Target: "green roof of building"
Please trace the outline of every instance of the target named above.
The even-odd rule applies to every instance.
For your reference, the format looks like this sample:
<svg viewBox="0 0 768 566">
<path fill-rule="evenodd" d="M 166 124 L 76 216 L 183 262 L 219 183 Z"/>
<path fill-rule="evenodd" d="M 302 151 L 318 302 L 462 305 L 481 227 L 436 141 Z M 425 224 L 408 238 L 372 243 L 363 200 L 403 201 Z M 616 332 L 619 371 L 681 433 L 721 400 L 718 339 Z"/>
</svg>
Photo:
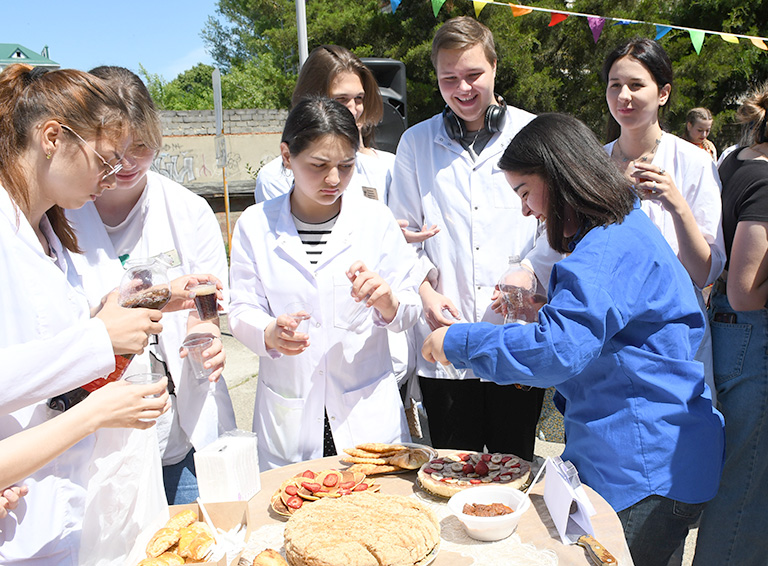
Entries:
<svg viewBox="0 0 768 566">
<path fill-rule="evenodd" d="M 58 63 L 30 49 L 18 44 L 12 44 L 0 43 L 0 69 L 15 63 L 24 63 L 29 65 L 56 68 L 61 67 Z M 47 54 L 47 45 L 42 51 Z"/>
</svg>

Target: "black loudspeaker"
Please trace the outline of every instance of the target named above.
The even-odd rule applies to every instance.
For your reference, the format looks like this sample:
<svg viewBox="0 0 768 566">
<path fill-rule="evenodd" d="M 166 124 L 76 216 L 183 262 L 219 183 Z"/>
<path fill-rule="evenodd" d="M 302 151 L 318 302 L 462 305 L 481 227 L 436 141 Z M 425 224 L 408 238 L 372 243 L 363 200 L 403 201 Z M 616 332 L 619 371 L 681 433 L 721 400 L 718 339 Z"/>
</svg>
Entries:
<svg viewBox="0 0 768 566">
<path fill-rule="evenodd" d="M 401 135 L 408 127 L 407 112 L 406 69 L 404 63 L 393 59 L 385 58 L 361 58 L 362 62 L 371 70 L 379 86 L 379 91 L 383 100 L 383 119 L 376 127 L 375 132 L 376 147 L 382 150 L 395 153 Z"/>
</svg>

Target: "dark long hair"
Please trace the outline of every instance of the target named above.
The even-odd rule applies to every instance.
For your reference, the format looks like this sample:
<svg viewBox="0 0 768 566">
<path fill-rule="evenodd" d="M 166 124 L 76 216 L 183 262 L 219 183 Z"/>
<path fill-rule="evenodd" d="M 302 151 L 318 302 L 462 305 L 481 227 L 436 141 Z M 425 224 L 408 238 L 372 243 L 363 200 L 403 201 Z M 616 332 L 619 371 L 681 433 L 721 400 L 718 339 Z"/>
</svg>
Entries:
<svg viewBox="0 0 768 566">
<path fill-rule="evenodd" d="M 521 130 L 507 147 L 499 163 L 500 169 L 524 175 L 539 175 L 544 179 L 549 191 L 549 209 L 546 217 L 547 235 L 550 246 L 558 252 L 568 253 L 573 237 L 564 236 L 565 215 L 569 207 L 575 214 L 579 232 L 583 235 L 594 227 L 620 223 L 633 208 L 636 197 L 627 180 L 610 158 L 591 130 L 579 120 L 568 114 L 541 114 Z"/>
<path fill-rule="evenodd" d="M 287 117 L 282 136 L 281 141 L 287 144 L 291 156 L 298 155 L 319 138 L 329 135 L 334 136 L 347 140 L 353 150 L 357 152 L 359 145 L 359 132 L 353 116 L 345 106 L 338 102 L 325 97 L 311 96 L 303 99 L 296 104 Z"/>
<path fill-rule="evenodd" d="M 606 57 L 603 65 L 601 75 L 603 80 L 607 85 L 611 68 L 618 59 L 629 56 L 636 60 L 647 69 L 660 89 L 668 84 L 672 87 L 674 75 L 671 60 L 661 45 L 657 42 L 647 38 L 635 37 L 619 46 Z M 621 130 L 619 125 L 609 112 L 607 131 L 607 142 L 618 138 Z M 660 110 L 663 115 L 669 102 Z"/>
</svg>

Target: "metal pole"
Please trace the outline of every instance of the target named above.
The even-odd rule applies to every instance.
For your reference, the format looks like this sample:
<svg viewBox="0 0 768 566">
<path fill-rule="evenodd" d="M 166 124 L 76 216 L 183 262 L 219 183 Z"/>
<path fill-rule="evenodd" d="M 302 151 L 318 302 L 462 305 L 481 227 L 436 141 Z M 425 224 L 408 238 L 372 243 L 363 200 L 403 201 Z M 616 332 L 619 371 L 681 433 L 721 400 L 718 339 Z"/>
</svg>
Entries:
<svg viewBox="0 0 768 566">
<path fill-rule="evenodd" d="M 296 14 L 298 38 L 299 56 L 299 68 L 302 67 L 308 56 L 308 41 L 307 34 L 306 11 L 306 7 L 305 0 L 296 0 Z"/>
</svg>

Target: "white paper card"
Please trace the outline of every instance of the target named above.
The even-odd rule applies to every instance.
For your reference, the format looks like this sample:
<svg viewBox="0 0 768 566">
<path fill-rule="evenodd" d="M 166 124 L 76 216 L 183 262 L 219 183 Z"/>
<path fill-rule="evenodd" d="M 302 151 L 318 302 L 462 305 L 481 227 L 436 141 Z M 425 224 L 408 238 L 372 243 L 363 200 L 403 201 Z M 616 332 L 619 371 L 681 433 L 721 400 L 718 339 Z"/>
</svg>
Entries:
<svg viewBox="0 0 768 566">
<path fill-rule="evenodd" d="M 546 464 L 544 500 L 563 543 L 572 544 L 583 534 L 594 535 L 594 531 L 589 517 L 596 512 L 582 486 L 574 489 L 566 478 L 562 471 L 552 459 L 548 457 Z"/>
</svg>

